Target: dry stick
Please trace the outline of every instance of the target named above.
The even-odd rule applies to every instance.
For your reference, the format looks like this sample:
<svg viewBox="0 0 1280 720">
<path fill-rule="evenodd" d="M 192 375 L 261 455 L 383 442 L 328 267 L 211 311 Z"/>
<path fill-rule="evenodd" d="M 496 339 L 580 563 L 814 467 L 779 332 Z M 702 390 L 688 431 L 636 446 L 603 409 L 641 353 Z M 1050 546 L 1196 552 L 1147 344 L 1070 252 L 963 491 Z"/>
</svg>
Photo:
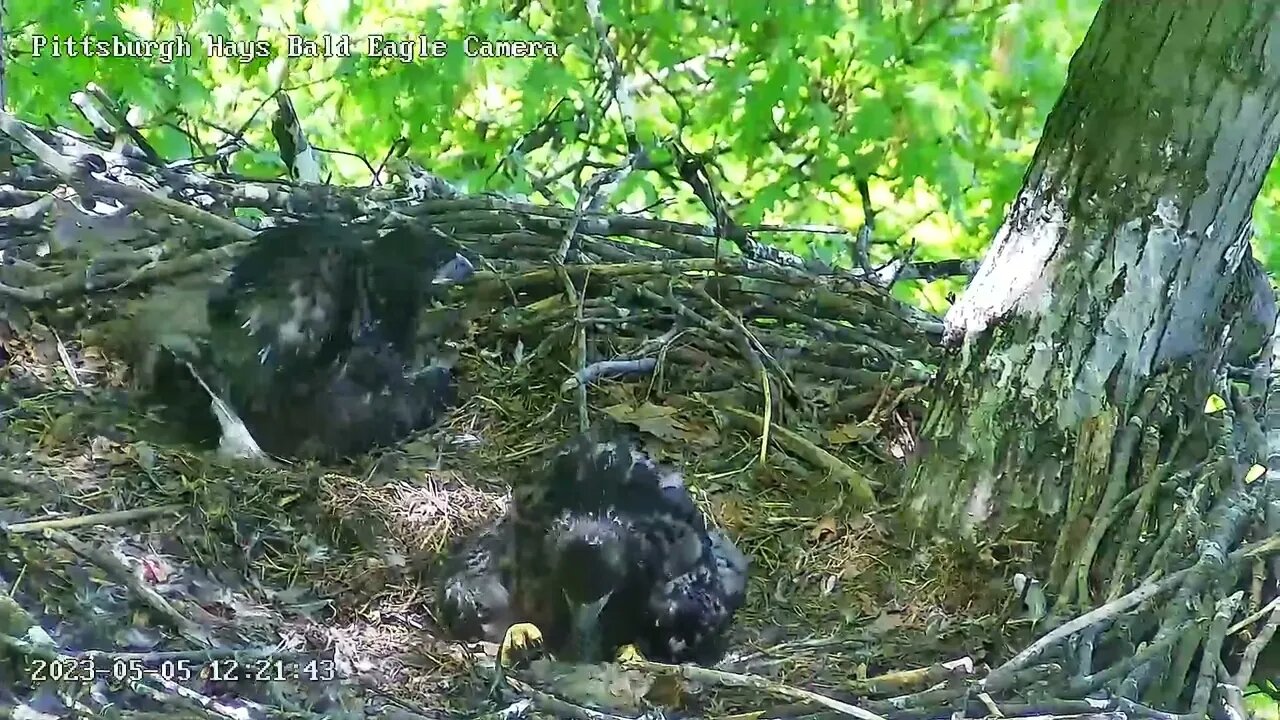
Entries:
<svg viewBox="0 0 1280 720">
<path fill-rule="evenodd" d="M 853 705 L 807 690 L 769 680 L 763 677 L 747 675 L 689 665 L 675 665 L 635 659 L 627 664 L 656 673 L 678 676 L 690 681 L 757 690 L 792 700 L 813 703 L 861 720 L 885 720 L 881 716 Z"/>
<path fill-rule="evenodd" d="M 510 703 L 507 707 L 482 714 L 477 716 L 473 716 L 473 720 L 514 720 L 529 717 L 535 704 L 531 699 L 523 698 Z M 426 715 L 421 709 L 417 708 L 401 699 L 388 696 L 397 704 L 410 709 L 425 719 Z"/>
<path fill-rule="evenodd" d="M 590 279 L 589 271 L 583 282 L 582 290 L 578 295 L 578 300 L 575 312 L 575 329 L 574 334 L 576 359 L 579 373 L 584 373 L 588 360 L 586 340 L 586 325 L 584 321 L 584 307 L 587 291 L 587 285 Z M 589 426 L 588 405 L 588 385 L 582 382 L 576 389 L 580 432 L 586 432 Z M 566 274 L 563 279 L 572 289 L 572 282 Z"/>
<path fill-rule="evenodd" d="M 649 355 L 655 351 L 662 351 L 668 347 L 685 332 L 679 323 L 674 323 L 671 328 L 658 337 L 646 339 L 635 351 L 621 355 L 617 360 L 630 360 L 635 361 L 649 359 Z"/>
<path fill-rule="evenodd" d="M 951 707 L 978 692 L 984 692 L 995 695 L 1017 688 L 1026 688 L 1042 686 L 1063 676 L 1062 665 L 1050 663 L 1025 669 L 1013 674 L 1002 685 L 990 685 L 986 687 L 975 687 L 972 683 L 962 682 L 962 678 L 939 684 L 924 691 L 874 702 L 874 707 L 906 711 L 912 710 L 928 712 L 937 708 Z"/>
<path fill-rule="evenodd" d="M 1241 661 L 1234 680 L 1234 685 L 1238 688 L 1244 688 L 1249 685 L 1260 653 L 1269 643 L 1280 623 L 1280 603 L 1274 600 L 1271 604 L 1272 609 L 1269 618 L 1257 636 L 1248 645 Z"/>
<path fill-rule="evenodd" d="M 565 288 L 565 293 L 570 303 L 576 304 L 574 337 L 577 368 L 577 373 L 583 373 L 587 364 L 585 325 L 583 321 L 583 307 L 590 270 L 579 295 L 575 289 L 565 263 L 570 249 L 574 246 L 574 241 L 587 207 L 608 179 L 609 173 L 599 173 L 591 178 L 585 188 L 579 194 L 572 218 L 562 241 L 553 258 L 553 269 L 560 278 Z M 585 432 L 589 425 L 587 384 L 580 384 L 575 388 L 576 392 L 580 431 Z"/>
<path fill-rule="evenodd" d="M 940 682 L 966 677 L 974 673 L 973 659 L 966 657 L 910 670 L 897 671 L 870 678 L 844 683 L 843 690 L 856 695 L 865 695 L 902 693 L 913 687 L 934 685 Z"/>
<path fill-rule="evenodd" d="M 1121 596 L 1129 564 L 1136 553 L 1141 535 L 1141 531 L 1159 488 L 1170 472 L 1173 459 L 1179 456 L 1185 434 L 1178 434 L 1173 440 L 1166 457 L 1170 459 L 1163 463 L 1159 463 L 1142 488 L 1138 503 L 1126 526 L 1124 538 L 1116 557 L 1107 599 L 1111 600 Z"/>
<path fill-rule="evenodd" d="M 691 272 L 705 272 L 715 268 L 715 260 L 708 258 L 682 258 L 682 259 L 584 265 L 564 265 L 562 270 L 572 276 L 589 272 L 594 276 L 612 279 L 639 276 L 671 276 Z M 543 267 L 514 274 L 506 274 L 495 271 L 477 271 L 466 284 L 493 284 L 504 283 L 512 290 L 531 285 L 545 284 L 558 280 L 561 270 L 553 264 L 548 267 Z"/>
<path fill-rule="evenodd" d="M 1267 577 L 1266 563 L 1262 560 L 1255 560 L 1250 575 L 1250 588 L 1246 609 L 1266 614 L 1267 609 L 1263 604 L 1263 599 Z M 1229 635 L 1235 634 L 1238 625 L 1227 631 Z"/>
<path fill-rule="evenodd" d="M 164 160 L 158 156 L 154 149 L 146 140 L 132 122 L 117 110 L 117 103 L 100 87 L 96 83 L 90 82 L 85 86 L 85 92 L 94 97 L 103 111 L 109 116 L 109 120 L 114 126 L 113 130 L 122 131 L 127 134 L 137 147 L 141 151 L 148 156 L 148 160 L 156 164 L 163 164 Z"/>
<path fill-rule="evenodd" d="M 18 222 L 33 221 L 38 217 L 42 218 L 49 209 L 55 202 L 54 194 L 42 194 L 37 199 L 22 205 L 11 207 L 0 211 L 0 217 Z"/>
<path fill-rule="evenodd" d="M 1000 718 L 1006 717 L 999 706 L 990 695 L 984 692 L 981 692 L 976 695 L 977 699 L 981 702 L 987 710 L 989 717 Z"/>
<path fill-rule="evenodd" d="M 114 525 L 179 512 L 185 507 L 178 504 L 166 505 L 84 515 L 48 520 L 23 522 L 6 525 L 0 523 L 0 531 L 10 534 L 17 534 L 41 532 L 46 529 L 65 530 L 80 527 L 96 525 Z"/>
<path fill-rule="evenodd" d="M 1076 678 L 1069 684 L 1067 694 L 1074 696 L 1084 696 L 1114 680 L 1125 676 L 1135 668 L 1164 653 L 1169 652 L 1181 633 L 1196 625 L 1195 619 L 1189 619 L 1180 625 L 1177 632 L 1171 634 L 1165 638 L 1151 643 L 1144 648 L 1114 665 L 1096 673 Z"/>
<path fill-rule="evenodd" d="M 686 306 L 668 289 L 667 295 L 663 296 L 648 288 L 642 287 L 638 288 L 641 294 L 657 302 L 665 304 L 675 309 L 679 316 L 690 320 L 714 335 L 730 340 L 752 367 L 753 371 L 761 376 L 764 390 L 765 409 L 766 417 L 759 420 L 755 431 L 761 434 L 762 439 L 760 457 L 762 464 L 767 458 L 767 445 L 772 425 L 772 397 L 768 374 L 752 342 L 761 348 L 767 358 L 776 363 L 763 347 L 729 311 L 716 301 L 701 286 L 691 286 L 693 290 L 709 301 L 729 318 L 732 322 L 736 322 L 739 329 L 737 333 L 726 330 Z M 795 388 L 779 365 L 778 371 L 783 380 L 794 393 Z"/>
<path fill-rule="evenodd" d="M 82 383 L 80 380 L 74 364 L 66 347 L 56 331 L 52 331 L 55 342 L 58 355 L 61 362 L 68 375 L 73 387 L 78 388 L 82 387 Z"/>
<path fill-rule="evenodd" d="M 1054 613 L 1062 612 L 1077 598 L 1087 600 L 1088 574 L 1113 517 L 1111 511 L 1124 495 L 1130 461 L 1139 443 L 1148 419 L 1169 382 L 1169 373 L 1164 373 L 1155 378 L 1139 400 L 1131 415 L 1126 411 L 1119 414 L 1128 421 L 1117 425 L 1113 438 L 1116 448 L 1114 458 L 1109 466 L 1109 476 L 1101 498 L 1094 510 L 1095 515 L 1084 540 L 1084 545 L 1072 563 L 1063 581 L 1060 594 L 1054 606 Z"/>
<path fill-rule="evenodd" d="M 41 162 L 53 170 L 64 180 L 69 181 L 74 177 L 74 169 L 68 160 L 51 148 L 37 137 L 22 123 L 10 113 L 0 110 L 0 131 L 2 131 L 29 151 Z"/>
<path fill-rule="evenodd" d="M 1168 558 L 1183 541 L 1188 532 L 1188 525 L 1191 521 L 1191 515 L 1195 512 L 1194 508 L 1195 498 L 1187 497 L 1179 507 L 1173 522 L 1168 524 L 1167 531 L 1158 540 L 1158 544 L 1151 556 L 1144 564 L 1146 568 L 1163 568 L 1168 566 Z M 1149 577 L 1158 576 L 1158 571 Z"/>
<path fill-rule="evenodd" d="M 651 244 L 680 254 L 714 260 L 717 234 L 709 226 L 629 215 L 593 215 L 591 221 L 594 234 L 609 236 L 621 236 Z M 818 290 L 817 302 L 857 307 L 873 296 L 887 298 L 885 293 L 850 273 L 820 278 L 801 270 L 750 260 L 740 255 L 727 257 L 722 254 L 716 268 L 732 274 L 747 275 L 793 286 Z M 543 206 L 491 197 L 468 197 L 464 198 L 428 200 L 415 206 L 415 215 L 439 216 L 451 214 L 476 215 L 477 210 L 487 217 L 498 214 L 519 215 L 526 226 L 547 234 L 561 227 L 561 221 L 571 221 L 575 214 L 574 209 L 558 206 Z M 943 322 L 937 316 L 892 300 L 887 307 L 872 311 L 872 318 L 881 323 L 908 323 L 927 334 L 941 335 Z"/>
<path fill-rule="evenodd" d="M 781 367 L 764 346 L 746 327 L 742 321 L 707 292 L 701 284 L 691 284 L 691 289 L 714 307 L 735 327 L 738 342 L 747 346 L 747 359 L 755 368 L 759 377 L 764 398 L 764 415 L 762 422 L 759 457 L 759 461 L 763 466 L 767 461 L 767 452 L 772 424 L 772 407 L 773 401 L 769 373 L 759 358 L 763 358 L 769 362 L 794 396 L 798 396 L 796 389 Z"/>
<path fill-rule="evenodd" d="M 1190 717 L 1207 717 L 1211 694 L 1216 684 L 1217 670 L 1220 663 L 1222 645 L 1231 619 L 1234 615 L 1244 595 L 1240 590 L 1230 596 L 1221 599 L 1216 605 L 1216 611 L 1203 646 L 1200 672 L 1191 704 Z"/>
<path fill-rule="evenodd" d="M 1201 671 L 1196 687 L 1196 693 L 1192 698 L 1192 717 L 1206 717 L 1208 713 L 1208 702 L 1215 686 L 1222 655 L 1222 642 L 1226 637 L 1226 629 L 1244 597 L 1244 592 L 1236 591 L 1218 602 L 1212 623 L 1208 632 L 1208 637 L 1204 638 L 1204 647 L 1201 656 Z"/>
<path fill-rule="evenodd" d="M 741 654 L 732 653 L 718 663 L 718 667 L 723 668 L 737 666 L 748 669 L 754 661 L 781 655 L 790 656 L 802 650 L 833 649 L 848 643 L 846 639 L 835 636 L 825 636 L 823 637 L 812 637 L 789 641 L 784 641 L 764 647 L 757 647 Z"/>
<path fill-rule="evenodd" d="M 1198 563 L 1171 574 L 1159 581 L 1145 583 L 1127 594 L 1076 618 L 1062 625 L 1043 636 L 1012 658 L 994 670 L 981 682 L 982 686 L 1006 682 L 1011 676 L 1047 650 L 1079 632 L 1097 623 L 1117 616 L 1121 613 L 1177 585 L 1193 570 L 1200 567 Z M 1244 546 L 1229 554 L 1226 563 L 1236 563 L 1243 560 L 1273 553 L 1280 548 L 1280 534 L 1275 534 L 1264 540 Z"/>
<path fill-rule="evenodd" d="M 707 292 L 703 286 L 690 284 L 691 289 L 700 297 L 707 301 L 729 320 L 736 330 L 760 355 L 770 365 L 792 397 L 801 397 L 796 387 L 780 364 L 760 341 L 745 325 L 739 317 L 725 307 Z"/>
<path fill-rule="evenodd" d="M 190 255 L 146 265 L 137 269 L 130 268 L 102 275 L 102 288 L 114 290 L 137 282 L 160 280 L 186 273 L 237 255 L 242 250 L 249 246 L 249 242 L 236 242 Z M 17 288 L 0 283 L 0 296 L 7 296 L 24 303 L 33 304 L 59 299 L 84 290 L 83 284 L 78 277 L 69 277 L 32 288 Z"/>
<path fill-rule="evenodd" d="M 167 705 L 179 704 L 191 710 L 203 712 L 207 717 L 227 718 L 229 720 L 242 720 L 245 716 L 244 708 L 227 703 L 220 699 L 203 694 L 158 675 L 154 675 L 152 679 L 164 689 L 153 688 L 147 683 L 132 683 L 133 690 L 159 703 Z M 243 703 L 264 716 L 267 708 L 258 703 L 239 698 L 238 702 Z M 309 716 L 319 718 L 318 714 Z"/>
<path fill-rule="evenodd" d="M 1169 602 L 1155 637 L 1159 638 L 1170 632 L 1180 619 L 1190 614 L 1209 618 L 1219 597 L 1210 585 L 1230 574 L 1232 578 L 1230 584 L 1235 585 L 1234 575 L 1240 571 L 1238 563 L 1224 564 L 1223 552 L 1236 542 L 1233 537 L 1249 516 L 1240 499 L 1250 492 L 1248 486 L 1238 479 L 1220 494 L 1214 484 L 1215 478 L 1211 475 L 1195 485 L 1187 496 L 1194 502 L 1217 496 L 1203 514 L 1194 508 L 1192 536 L 1199 539 L 1194 548 L 1195 563 L 1187 580 Z M 1119 687 L 1118 692 L 1133 697 L 1142 692 L 1166 705 L 1172 705 L 1183 695 L 1194 658 L 1203 654 L 1204 644 L 1213 640 L 1205 637 L 1207 626 L 1201 624 L 1194 632 L 1184 633 L 1172 657 L 1161 657 L 1129 675 Z M 1217 455 L 1221 457 L 1229 452 L 1226 447 L 1230 437 L 1222 433 L 1216 447 Z M 1146 686 L 1157 678 L 1162 678 L 1158 690 L 1153 691 Z"/>
<path fill-rule="evenodd" d="M 1255 612 L 1244 618 L 1229 629 L 1227 635 L 1234 635 L 1257 621 L 1268 614 L 1280 609 L 1280 595 L 1271 600 L 1268 604 Z"/>
<path fill-rule="evenodd" d="M 201 627 L 180 613 L 163 597 L 152 588 L 142 582 L 118 560 L 108 553 L 92 547 L 63 531 L 46 527 L 42 532 L 43 537 L 56 543 L 70 550 L 100 567 L 117 580 L 125 585 L 146 604 L 166 618 L 186 637 L 196 643 L 206 647 L 210 644 L 205 632 Z"/>
<path fill-rule="evenodd" d="M 1138 666 L 1125 677 L 1117 689 L 1120 694 L 1137 698 L 1141 680 L 1140 672 L 1157 676 L 1158 688 L 1147 692 L 1145 697 L 1154 704 L 1172 706 L 1178 701 L 1188 684 L 1186 680 L 1204 639 L 1205 627 L 1199 623 L 1186 628 L 1182 624 L 1174 625 L 1171 617 L 1164 617 L 1152 640 L 1152 644 L 1160 643 L 1167 637 L 1173 637 L 1175 642 L 1172 651 L 1167 655 L 1156 656 L 1150 666 L 1160 672 L 1149 672 L 1145 666 L 1139 671 Z M 1197 603 L 1198 607 L 1189 614 L 1195 617 L 1209 617 L 1212 598 L 1206 593 L 1200 593 L 1195 599 L 1191 598 L 1194 579 L 1182 586 L 1171 602 L 1176 607 L 1180 601 L 1188 604 Z M 1189 613 L 1179 612 L 1173 617 L 1183 617 Z"/>
<path fill-rule="evenodd" d="M 657 359 L 652 357 L 645 357 L 634 359 L 621 359 L 598 361 L 586 366 L 571 377 L 565 380 L 562 386 L 562 390 L 567 391 L 573 389 L 578 385 L 585 385 L 595 381 L 608 378 L 632 375 L 649 375 L 654 371 L 657 365 Z"/>
<path fill-rule="evenodd" d="M 254 232 L 234 222 L 195 207 L 150 191 L 110 181 L 94 181 L 95 189 L 99 189 L 120 199 L 141 205 L 146 204 L 166 211 L 181 218 L 216 229 L 240 240 L 248 240 L 255 236 Z M 37 157 L 41 162 L 50 168 L 69 184 L 75 185 L 75 172 L 73 166 L 63 157 L 33 134 L 28 128 L 9 113 L 0 111 L 0 129 Z"/>
<path fill-rule="evenodd" d="M 533 703 L 552 713 L 577 720 L 631 720 L 620 716 L 609 714 L 575 704 L 541 691 L 515 678 L 511 677 L 509 673 L 504 673 L 504 680 L 514 691 L 531 699 Z"/>
<path fill-rule="evenodd" d="M 565 265 L 570 249 L 574 249 L 574 240 L 589 205 L 594 199 L 599 190 L 609 181 L 612 171 L 607 171 L 594 174 L 579 194 L 567 229 L 553 259 L 555 264 L 561 266 Z"/>
<path fill-rule="evenodd" d="M 555 269 L 563 284 L 563 291 L 569 303 L 575 306 L 574 338 L 575 342 L 575 360 L 579 366 L 577 372 L 581 373 L 585 372 L 586 354 L 585 324 L 583 320 L 583 301 L 585 297 L 586 285 L 585 279 L 582 293 L 577 292 L 565 265 L 558 265 Z M 589 423 L 587 400 L 587 385 L 579 383 L 574 389 L 576 396 L 580 431 L 584 432 L 588 429 Z"/>
<path fill-rule="evenodd" d="M 185 220 L 214 229 L 237 240 L 251 240 L 256 236 L 256 232 L 235 222 L 182 202 L 162 195 L 155 191 L 150 191 L 118 183 L 95 181 L 94 187 L 121 200 L 140 205 L 148 204 Z"/>
<path fill-rule="evenodd" d="M 127 276 L 123 273 L 103 274 L 103 287 L 110 281 L 116 284 L 109 289 L 115 290 L 144 281 L 154 281 L 176 276 L 236 257 L 239 253 L 251 246 L 251 241 L 238 241 L 190 255 L 147 264 L 135 270 L 130 270 Z"/>
<path fill-rule="evenodd" d="M 731 332 L 714 327 L 710 328 L 722 335 L 728 335 L 747 361 L 753 371 L 761 380 L 764 397 L 764 416 L 757 431 L 761 435 L 759 460 L 762 465 L 766 462 L 768 442 L 772 420 L 772 396 L 769 375 L 761 356 L 768 356 L 767 352 L 750 334 L 731 312 L 716 301 L 701 286 L 692 285 L 694 292 L 709 303 L 735 326 L 735 330 Z M 675 301 L 674 293 L 668 287 L 668 298 Z"/>
<path fill-rule="evenodd" d="M 1173 546 L 1177 546 L 1177 541 L 1170 539 L 1180 537 L 1186 524 L 1185 506 L 1179 505 L 1167 496 L 1164 504 L 1160 509 L 1161 517 L 1157 533 L 1142 544 L 1138 553 L 1131 562 L 1132 567 L 1153 568 L 1167 567 L 1166 558 Z M 1202 485 L 1209 481 L 1209 475 L 1217 472 L 1218 462 L 1203 459 L 1194 465 L 1175 474 L 1164 485 L 1163 489 Z"/>
<path fill-rule="evenodd" d="M 875 499 L 872 485 L 866 477 L 835 456 L 788 429 L 779 426 L 775 428 L 775 433 L 780 444 L 793 454 L 825 470 L 834 478 L 843 483 L 852 491 L 854 502 L 863 507 L 875 507 Z M 747 411 L 736 408 L 726 407 L 721 409 L 754 426 L 755 432 L 760 432 L 764 422 L 761 417 Z"/>
<path fill-rule="evenodd" d="M 1224 683 L 1221 687 L 1226 716 L 1232 720 L 1248 720 L 1251 716 L 1244 708 L 1243 694 L 1240 688 Z"/>
<path fill-rule="evenodd" d="M 762 427 L 760 444 L 759 461 L 762 466 L 767 462 L 767 450 L 769 445 L 770 431 L 772 424 L 772 398 L 770 378 L 766 370 L 761 366 L 760 373 L 761 385 L 764 403 L 764 415 L 762 421 Z"/>
</svg>

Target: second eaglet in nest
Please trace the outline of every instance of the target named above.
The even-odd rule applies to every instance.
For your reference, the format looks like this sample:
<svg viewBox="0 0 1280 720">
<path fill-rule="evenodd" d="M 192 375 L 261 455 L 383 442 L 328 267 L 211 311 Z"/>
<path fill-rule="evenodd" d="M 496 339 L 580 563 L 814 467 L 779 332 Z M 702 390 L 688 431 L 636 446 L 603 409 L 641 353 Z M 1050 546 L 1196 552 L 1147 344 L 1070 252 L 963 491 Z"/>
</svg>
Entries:
<svg viewBox="0 0 1280 720">
<path fill-rule="evenodd" d="M 310 222 L 265 229 L 226 280 L 207 297 L 207 335 L 175 350 L 168 365 L 158 369 L 154 383 L 168 405 L 185 406 L 186 416 L 207 434 L 216 432 L 207 394 L 193 384 L 188 363 L 243 421 L 263 451 L 280 457 L 344 458 L 395 442 L 432 423 L 456 399 L 452 363 L 440 347 L 422 351 L 417 336 L 420 313 L 446 284 L 466 279 L 474 270 L 451 239 L 436 230 L 402 226 L 378 237 L 374 229 Z"/>
<path fill-rule="evenodd" d="M 437 599 L 441 623 L 458 639 L 502 641 L 504 651 L 521 642 L 540 638 L 562 659 L 590 662 L 603 661 L 620 649 L 631 649 L 657 661 L 714 663 L 723 655 L 734 615 L 744 600 L 748 561 L 725 535 L 708 527 L 676 470 L 656 464 L 626 436 L 597 429 L 560 444 L 547 459 L 520 473 L 514 481 L 510 511 L 499 522 L 463 542 L 447 563 Z"/>
</svg>

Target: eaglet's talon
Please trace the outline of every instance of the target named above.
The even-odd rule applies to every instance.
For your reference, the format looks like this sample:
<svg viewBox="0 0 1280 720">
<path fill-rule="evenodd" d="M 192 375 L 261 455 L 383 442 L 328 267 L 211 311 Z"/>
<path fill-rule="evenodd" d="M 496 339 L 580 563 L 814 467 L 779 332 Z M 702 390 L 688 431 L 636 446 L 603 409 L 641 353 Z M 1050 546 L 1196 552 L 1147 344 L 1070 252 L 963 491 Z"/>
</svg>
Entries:
<svg viewBox="0 0 1280 720">
<path fill-rule="evenodd" d="M 543 649 L 543 636 L 539 628 L 530 623 L 517 623 L 510 626 L 506 632 L 498 652 L 498 660 L 500 665 L 510 667 L 520 662 L 527 661 Z"/>
<path fill-rule="evenodd" d="M 499 648 L 493 681 L 489 689 L 489 695 L 493 698 L 504 681 L 506 671 L 518 664 L 532 659 L 542 650 L 544 643 L 543 635 L 538 627 L 530 623 L 516 623 L 508 627 Z"/>
<path fill-rule="evenodd" d="M 619 648 L 616 658 L 619 665 L 625 665 L 645 661 L 644 656 L 636 646 L 632 644 L 628 644 Z"/>
</svg>

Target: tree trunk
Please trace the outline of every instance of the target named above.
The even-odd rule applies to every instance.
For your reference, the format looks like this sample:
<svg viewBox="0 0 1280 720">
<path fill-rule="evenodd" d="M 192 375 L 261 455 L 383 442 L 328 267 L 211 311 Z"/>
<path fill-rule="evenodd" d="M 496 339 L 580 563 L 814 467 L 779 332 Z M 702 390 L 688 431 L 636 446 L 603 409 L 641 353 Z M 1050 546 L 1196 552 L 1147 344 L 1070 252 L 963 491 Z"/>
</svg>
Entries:
<svg viewBox="0 0 1280 720">
<path fill-rule="evenodd" d="M 1110 580 L 1109 596 L 1146 572 L 1142 566 L 1168 541 L 1175 554 L 1181 549 L 1170 512 L 1161 514 L 1160 484 L 1208 456 L 1218 437 L 1204 408 L 1210 392 L 1226 393 L 1217 383 L 1235 306 L 1246 305 L 1232 280 L 1249 252 L 1250 210 L 1280 141 L 1280 2 L 1146 3 L 1105 0 L 1073 61 L 1063 93 L 1050 115 L 1023 187 L 968 289 L 947 315 L 944 341 L 949 350 L 923 430 L 924 450 L 907 491 L 906 511 L 913 521 L 953 539 L 992 537 L 1033 543 L 1050 563 L 1049 587 L 1064 602 L 1087 599 L 1099 580 Z"/>
</svg>

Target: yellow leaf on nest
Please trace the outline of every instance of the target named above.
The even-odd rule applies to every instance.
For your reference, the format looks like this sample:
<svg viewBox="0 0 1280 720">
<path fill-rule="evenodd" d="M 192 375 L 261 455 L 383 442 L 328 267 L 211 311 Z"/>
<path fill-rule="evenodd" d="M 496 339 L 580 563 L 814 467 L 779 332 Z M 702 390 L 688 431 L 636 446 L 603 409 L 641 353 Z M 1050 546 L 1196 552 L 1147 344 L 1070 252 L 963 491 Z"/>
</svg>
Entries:
<svg viewBox="0 0 1280 720">
<path fill-rule="evenodd" d="M 868 442 L 876 436 L 879 428 L 869 423 L 844 423 L 831 430 L 825 431 L 824 436 L 828 444 L 839 445 Z"/>
<path fill-rule="evenodd" d="M 1226 402 L 1218 394 L 1210 394 L 1205 405 L 1205 414 L 1214 414 L 1223 410 L 1226 408 Z"/>
<path fill-rule="evenodd" d="M 1265 467 L 1258 464 L 1254 464 L 1247 473 L 1245 479 L 1245 484 L 1250 484 L 1254 482 L 1264 475 L 1267 471 Z"/>
<path fill-rule="evenodd" d="M 665 441 L 675 441 L 706 446 L 714 443 L 717 435 L 708 429 L 691 427 L 679 417 L 679 409 L 647 402 L 639 405 L 622 403 L 605 408 L 605 412 L 616 421 L 633 425 L 643 432 Z"/>
<path fill-rule="evenodd" d="M 666 440 L 681 440 L 684 429 L 676 415 L 676 409 L 651 403 L 645 403 L 638 406 L 619 404 L 606 408 L 605 412 L 616 421 L 634 425 L 644 432 Z"/>
</svg>

